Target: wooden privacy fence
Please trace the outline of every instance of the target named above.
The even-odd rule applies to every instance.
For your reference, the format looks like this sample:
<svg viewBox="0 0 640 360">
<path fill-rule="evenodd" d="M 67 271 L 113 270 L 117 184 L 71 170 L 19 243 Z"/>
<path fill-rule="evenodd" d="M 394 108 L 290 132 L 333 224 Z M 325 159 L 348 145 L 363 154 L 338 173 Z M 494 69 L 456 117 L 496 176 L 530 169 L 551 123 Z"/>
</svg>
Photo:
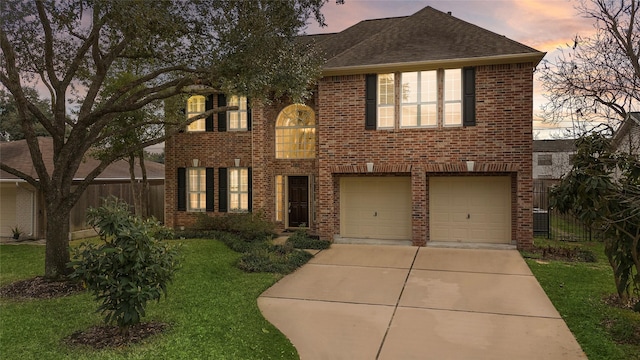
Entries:
<svg viewBox="0 0 640 360">
<path fill-rule="evenodd" d="M 134 203 L 131 183 L 102 183 L 90 184 L 73 208 L 70 215 L 70 231 L 72 232 L 91 228 L 86 221 L 86 210 L 91 207 L 95 208 L 102 205 L 103 199 L 111 195 L 115 196 L 123 200 L 129 204 L 132 212 Z M 149 206 L 149 215 L 153 216 L 164 224 L 164 182 L 150 181 L 148 202 Z"/>
</svg>

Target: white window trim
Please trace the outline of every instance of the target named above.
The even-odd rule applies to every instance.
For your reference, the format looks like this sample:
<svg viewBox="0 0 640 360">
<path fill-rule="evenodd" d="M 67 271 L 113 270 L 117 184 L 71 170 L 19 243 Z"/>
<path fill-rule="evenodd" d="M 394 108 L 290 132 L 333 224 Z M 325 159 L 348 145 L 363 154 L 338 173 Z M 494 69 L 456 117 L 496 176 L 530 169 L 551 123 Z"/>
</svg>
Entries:
<svg viewBox="0 0 640 360">
<path fill-rule="evenodd" d="M 377 109 L 376 114 L 376 130 L 393 130 L 396 128 L 397 118 L 397 105 L 398 101 L 397 98 L 396 83 L 398 80 L 398 76 L 396 76 L 396 73 L 387 73 L 383 74 L 377 74 L 376 93 L 376 105 Z M 380 77 L 383 75 L 393 75 L 393 95 L 393 102 L 390 104 L 380 104 L 380 83 L 381 85 Z M 390 107 L 393 111 L 393 124 L 390 126 L 380 126 L 380 119 L 381 109 L 386 109 Z"/>
<path fill-rule="evenodd" d="M 232 168 L 229 168 L 228 175 L 228 206 L 229 212 L 248 212 L 249 210 L 248 196 L 249 192 L 248 175 L 248 168 L 244 167 L 236 167 Z M 234 172 L 238 172 L 238 178 L 237 176 L 239 182 L 237 186 L 238 190 L 236 191 L 232 190 L 233 186 L 232 181 L 233 174 Z M 244 169 L 246 175 L 246 179 L 247 189 L 243 191 L 242 188 L 242 175 Z M 246 193 L 247 199 L 247 207 L 242 209 L 242 195 Z M 232 205 L 233 201 L 232 198 L 237 196 L 238 208 L 233 208 Z"/>
<path fill-rule="evenodd" d="M 202 95 L 194 95 L 188 98 L 185 111 L 186 118 L 189 119 L 194 116 L 198 115 L 206 111 L 206 97 Z M 201 118 L 187 125 L 186 132 L 202 132 L 206 131 L 206 118 Z M 189 100 L 195 97 L 201 97 L 205 100 L 202 104 L 202 111 L 189 112 Z M 192 128 L 190 127 L 195 124 L 202 124 L 196 128 Z"/>
<path fill-rule="evenodd" d="M 462 127 L 464 122 L 463 103 L 464 91 L 463 86 L 464 86 L 463 82 L 464 80 L 462 72 L 462 69 L 443 69 L 442 72 L 442 101 L 443 105 L 441 113 L 442 113 L 442 127 Z M 460 89 L 459 100 L 446 100 L 446 74 L 447 70 L 459 70 L 460 74 Z M 460 114 L 460 122 L 453 124 L 446 124 L 446 104 L 459 104 Z"/>
<path fill-rule="evenodd" d="M 248 109 L 247 98 L 243 96 L 230 96 L 227 105 L 230 106 L 236 106 L 230 104 L 232 99 L 235 97 L 238 98 L 238 110 L 228 110 L 226 113 L 227 131 L 248 131 L 248 123 L 250 120 L 248 117 Z M 234 113 L 238 115 L 241 120 L 243 113 L 246 119 L 245 127 L 231 127 L 231 114 L 235 114 Z M 244 103 L 244 108 L 242 107 Z"/>
<path fill-rule="evenodd" d="M 206 212 L 206 171 L 204 167 L 192 167 L 187 169 L 187 211 L 192 212 Z M 195 190 L 195 191 L 191 189 L 191 171 L 198 171 L 198 184 L 202 188 L 205 190 Z M 191 195 L 193 194 L 197 194 L 199 198 L 200 196 L 204 196 L 203 206 L 200 208 L 196 208 L 192 206 Z"/>
<path fill-rule="evenodd" d="M 303 104 L 292 104 L 281 110 L 276 120 L 275 129 L 275 159 L 315 159 L 317 150 L 317 135 L 316 133 L 317 125 L 315 113 L 311 107 Z M 288 110 L 293 106 L 302 106 L 310 111 L 312 117 L 313 125 L 278 126 L 278 122 L 283 112 Z M 299 144 L 303 144 L 304 150 L 297 149 L 294 151 L 285 151 L 285 149 L 281 149 L 278 147 L 290 143 L 278 143 L 281 139 L 280 132 L 287 130 L 301 130 L 304 132 L 309 129 L 313 136 L 308 136 L 308 134 L 304 134 L 303 142 Z M 313 149 L 310 151 L 309 146 L 313 143 Z M 311 156 L 305 156 L 307 153 L 311 153 Z M 303 156 L 299 156 L 301 153 Z"/>
<path fill-rule="evenodd" d="M 404 102 L 400 95 L 399 106 L 400 109 L 399 114 L 399 127 L 402 129 L 431 128 L 438 128 L 438 112 L 439 114 L 438 105 L 438 74 L 437 70 L 429 70 L 427 71 L 416 71 L 417 75 L 417 93 L 416 102 Z M 436 97 L 435 101 L 427 101 L 423 102 L 421 101 L 422 87 L 422 73 L 425 73 L 429 71 L 436 71 Z M 403 125 L 403 105 L 408 105 L 417 106 L 417 125 Z M 423 105 L 436 105 L 436 123 L 432 125 L 427 124 L 423 126 L 422 122 L 423 122 L 421 110 Z M 402 87 L 402 81 L 403 75 L 411 72 L 402 72 L 400 75 L 400 87 Z"/>
<path fill-rule="evenodd" d="M 464 109 L 463 105 L 464 97 L 464 76 L 462 68 L 455 68 L 445 69 L 441 68 L 436 70 L 428 70 L 418 71 L 418 73 L 425 71 L 437 71 L 437 98 L 436 102 L 437 116 L 436 125 L 428 125 L 406 126 L 402 126 L 402 100 L 398 90 L 402 85 L 402 75 L 405 72 L 393 73 L 394 77 L 394 122 L 392 127 L 380 127 L 380 108 L 387 107 L 391 107 L 391 105 L 380 105 L 379 101 L 380 97 L 380 84 L 379 76 L 388 74 L 378 74 L 378 82 L 376 90 L 376 105 L 377 109 L 376 120 L 376 130 L 382 130 L 409 129 L 426 129 L 447 128 L 464 127 Z M 445 89 L 446 84 L 445 73 L 448 70 L 456 70 L 460 71 L 460 96 L 459 100 L 446 100 Z M 460 122 L 453 124 L 446 124 L 446 104 L 458 104 L 460 109 Z M 418 104 L 433 104 L 432 102 L 422 103 Z M 419 102 L 420 93 L 418 93 L 418 100 Z M 421 85 L 419 80 L 417 85 Z M 408 105 L 414 103 L 404 103 Z"/>
</svg>

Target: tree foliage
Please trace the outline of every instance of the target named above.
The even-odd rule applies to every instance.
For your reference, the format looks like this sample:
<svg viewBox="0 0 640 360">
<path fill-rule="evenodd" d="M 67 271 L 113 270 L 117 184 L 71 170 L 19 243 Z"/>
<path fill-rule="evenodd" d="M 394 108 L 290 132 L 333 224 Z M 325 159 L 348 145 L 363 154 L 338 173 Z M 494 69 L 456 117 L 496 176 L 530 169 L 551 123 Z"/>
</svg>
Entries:
<svg viewBox="0 0 640 360">
<path fill-rule="evenodd" d="M 612 268 L 616 287 L 619 297 L 623 300 L 628 299 L 631 292 L 640 292 L 640 277 L 638 272 L 640 268 L 640 163 L 636 156 L 616 151 L 612 144 L 610 126 L 583 136 L 576 140 L 577 151 L 573 159 L 573 168 L 552 191 L 551 206 L 563 213 L 570 213 L 592 228 L 602 231 L 605 244 L 605 253 Z M 635 308 L 640 311 L 640 302 Z"/>
<path fill-rule="evenodd" d="M 15 101 L 12 95 L 4 90 L 0 89 L 0 141 L 12 141 L 24 139 L 24 134 Z M 35 90 L 26 88 L 25 94 L 37 107 L 50 116 L 47 102 L 41 100 Z M 38 123 L 36 118 L 31 113 L 27 112 L 27 118 L 33 125 L 36 136 L 47 136 L 48 134 L 42 125 Z"/>
<path fill-rule="evenodd" d="M 187 1 L 151 0 L 113 1 L 109 0 L 3 0 L 0 4 L 0 82 L 14 98 L 19 121 L 30 151 L 37 178 L 10 167 L 0 161 L 0 168 L 29 182 L 44 194 L 47 219 L 47 245 L 44 275 L 50 278 L 64 275 L 69 257 L 67 246 L 69 212 L 89 184 L 113 161 L 139 149 L 162 141 L 187 123 L 184 116 L 146 117 L 141 121 L 123 121 L 123 114 L 162 108 L 158 102 L 189 92 L 190 87 L 206 85 L 214 91 L 248 96 L 256 101 L 285 97 L 298 101 L 310 95 L 310 85 L 319 75 L 322 58 L 310 44 L 295 41 L 295 37 L 311 19 L 324 23 L 320 10 L 326 0 L 242 1 L 198 0 Z M 161 128 L 158 136 L 124 146 L 102 157 L 99 165 L 81 181 L 73 182 L 79 165 L 94 145 L 108 142 L 116 134 L 125 134 L 142 127 L 155 125 Z M 36 124 L 40 124 L 53 139 L 53 166 L 46 166 L 37 141 Z M 50 99 L 49 112 L 44 111 L 29 97 L 26 88 L 45 88 Z M 188 119 L 193 121 L 226 109 L 217 108 Z M 127 81 L 116 81 L 125 75 Z"/>
<path fill-rule="evenodd" d="M 103 206 L 89 210 L 87 216 L 89 224 L 95 227 L 104 243 L 98 246 L 92 243 L 84 243 L 75 250 L 74 260 L 70 264 L 74 271 L 71 277 L 82 281 L 100 304 L 98 311 L 105 315 L 105 323 L 116 323 L 124 334 L 131 325 L 138 324 L 145 315 L 146 303 L 151 300 L 160 300 L 162 295 L 167 296 L 167 287 L 178 268 L 178 255 L 177 248 L 156 240 L 157 234 L 164 231 L 155 219 L 143 220 L 130 214 L 126 203 L 115 198 L 105 199 Z"/>
<path fill-rule="evenodd" d="M 540 76 L 548 102 L 545 106 L 545 119 L 552 121 L 557 121 L 565 119 L 572 119 L 577 122 L 608 119 L 615 122 L 625 118 L 626 114 L 637 109 L 640 102 L 640 17 L 638 13 L 640 6 L 640 0 L 582 0 L 578 7 L 579 15 L 594 20 L 595 34 L 588 36 L 576 36 L 574 42 L 560 49 L 561 55 L 556 60 L 545 60 L 539 68 Z"/>
</svg>

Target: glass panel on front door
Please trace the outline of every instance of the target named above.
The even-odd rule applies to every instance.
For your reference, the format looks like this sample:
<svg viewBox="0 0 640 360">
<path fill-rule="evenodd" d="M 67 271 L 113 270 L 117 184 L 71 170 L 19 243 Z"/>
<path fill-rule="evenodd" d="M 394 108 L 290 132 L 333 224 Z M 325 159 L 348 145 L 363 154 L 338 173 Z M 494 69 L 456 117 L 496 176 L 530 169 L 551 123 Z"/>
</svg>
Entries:
<svg viewBox="0 0 640 360">
<path fill-rule="evenodd" d="M 288 176 L 288 196 L 289 204 L 288 208 L 289 216 L 289 227 L 296 227 L 309 226 L 309 201 L 308 176 Z"/>
</svg>

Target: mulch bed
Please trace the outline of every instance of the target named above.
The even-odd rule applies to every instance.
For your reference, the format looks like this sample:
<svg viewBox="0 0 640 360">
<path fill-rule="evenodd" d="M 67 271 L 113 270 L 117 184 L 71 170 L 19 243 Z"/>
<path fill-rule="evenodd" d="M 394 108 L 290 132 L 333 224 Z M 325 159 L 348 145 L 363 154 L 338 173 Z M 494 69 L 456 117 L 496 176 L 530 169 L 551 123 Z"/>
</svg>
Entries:
<svg viewBox="0 0 640 360">
<path fill-rule="evenodd" d="M 148 322 L 131 326 L 127 335 L 121 335 L 118 326 L 110 326 L 104 325 L 98 326 L 94 326 L 85 330 L 76 332 L 63 340 L 66 345 L 73 346 L 88 346 L 96 349 L 120 347 L 139 342 L 148 337 L 163 332 L 169 327 L 168 324 L 157 322 Z M 49 299 L 73 295 L 85 291 L 81 283 L 69 281 L 52 281 L 48 280 L 43 277 L 37 277 L 28 279 L 15 282 L 0 288 L 0 297 L 8 298 L 17 300 L 40 299 Z"/>
<path fill-rule="evenodd" d="M 15 299 L 49 299 L 72 295 L 81 292 L 85 290 L 80 282 L 62 281 L 52 281 L 48 280 L 43 277 L 36 277 L 34 278 L 28 279 L 15 282 L 1 288 L 0 289 L 0 296 L 3 297 Z"/>
<path fill-rule="evenodd" d="M 598 259 L 591 250 L 587 250 L 576 247 L 572 248 L 566 247 L 556 247 L 550 246 L 544 247 L 534 246 L 533 248 L 525 251 L 530 254 L 535 254 L 541 258 L 547 260 L 575 261 L 584 262 L 594 262 Z"/>
<path fill-rule="evenodd" d="M 167 323 L 153 322 L 148 322 L 130 326 L 128 335 L 121 335 L 118 326 L 109 326 L 105 325 L 99 326 L 94 326 L 85 330 L 76 332 L 64 339 L 64 343 L 70 346 L 88 346 L 97 349 L 121 347 L 140 342 L 146 338 L 163 332 L 169 327 Z"/>
</svg>

